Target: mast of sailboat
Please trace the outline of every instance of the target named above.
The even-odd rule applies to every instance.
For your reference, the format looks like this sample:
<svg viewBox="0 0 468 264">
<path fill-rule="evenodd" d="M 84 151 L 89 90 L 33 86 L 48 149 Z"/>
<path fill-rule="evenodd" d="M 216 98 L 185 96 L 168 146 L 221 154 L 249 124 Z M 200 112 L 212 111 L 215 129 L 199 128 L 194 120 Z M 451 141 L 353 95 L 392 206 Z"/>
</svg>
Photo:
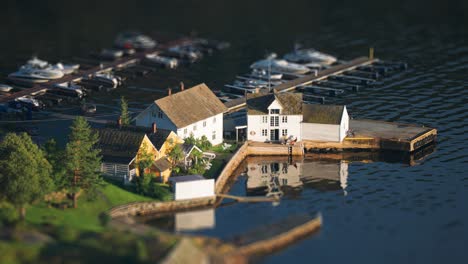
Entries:
<svg viewBox="0 0 468 264">
<path fill-rule="evenodd" d="M 268 86 L 269 90 L 267 91 L 271 92 L 271 60 L 270 58 L 268 65 Z"/>
</svg>

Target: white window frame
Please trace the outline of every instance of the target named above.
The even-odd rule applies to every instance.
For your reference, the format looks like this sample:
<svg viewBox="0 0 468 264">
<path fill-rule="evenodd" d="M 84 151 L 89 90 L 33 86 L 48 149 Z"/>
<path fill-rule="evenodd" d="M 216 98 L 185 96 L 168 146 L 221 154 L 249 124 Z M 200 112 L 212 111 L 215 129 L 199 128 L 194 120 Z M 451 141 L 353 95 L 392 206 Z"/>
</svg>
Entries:
<svg viewBox="0 0 468 264">
<path fill-rule="evenodd" d="M 282 123 L 287 123 L 288 121 L 288 116 L 282 116 Z"/>
<path fill-rule="evenodd" d="M 281 134 L 283 136 L 287 136 L 288 134 L 288 130 L 286 129 L 282 129 Z"/>
<path fill-rule="evenodd" d="M 193 131 L 196 131 L 197 127 L 197 125 L 193 125 Z"/>
<path fill-rule="evenodd" d="M 268 123 L 268 116 L 262 116 L 262 123 Z"/>
<path fill-rule="evenodd" d="M 270 109 L 270 114 L 280 114 L 280 109 Z"/>
<path fill-rule="evenodd" d="M 278 127 L 279 125 L 279 116 L 270 116 L 270 126 L 273 127 Z"/>
<path fill-rule="evenodd" d="M 206 121 L 203 121 L 203 127 L 206 127 Z"/>
<path fill-rule="evenodd" d="M 216 138 L 216 131 L 212 131 L 212 140 L 215 140 Z"/>
</svg>

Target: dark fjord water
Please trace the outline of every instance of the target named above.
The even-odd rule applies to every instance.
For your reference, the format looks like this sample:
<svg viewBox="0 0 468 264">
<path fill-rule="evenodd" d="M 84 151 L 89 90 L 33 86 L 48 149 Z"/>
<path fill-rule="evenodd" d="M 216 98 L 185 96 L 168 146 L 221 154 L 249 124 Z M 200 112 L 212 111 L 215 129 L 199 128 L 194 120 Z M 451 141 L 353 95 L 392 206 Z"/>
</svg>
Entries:
<svg viewBox="0 0 468 264">
<path fill-rule="evenodd" d="M 131 84 L 155 90 L 154 94 L 122 87 L 113 93 L 98 96 L 94 101 L 114 106 L 120 95 L 127 96 L 134 107 L 141 108 L 161 95 L 160 90 L 175 85 L 182 79 L 187 85 L 205 82 L 211 87 L 219 89 L 223 84 L 231 81 L 236 74 L 246 72 L 250 62 L 263 56 L 266 51 L 287 52 L 297 40 L 345 59 L 366 54 L 369 45 L 375 47 L 377 56 L 383 59 L 407 61 L 409 70 L 386 80 L 383 85 L 373 88 L 369 87 L 356 94 L 348 93 L 335 99 L 327 98 L 329 103 L 346 103 L 353 117 L 424 124 L 438 129 L 439 135 L 436 150 L 412 167 L 404 163 L 390 163 L 382 160 L 371 163 L 355 162 L 347 163 L 346 191 L 335 181 L 336 189 L 307 183 L 298 195 L 288 196 L 276 207 L 269 204 L 239 204 L 218 208 L 215 213 L 215 227 L 199 233 L 228 238 L 294 215 L 322 213 L 325 224 L 319 233 L 263 260 L 267 263 L 283 263 L 287 261 L 302 263 L 444 263 L 463 262 L 467 259 L 468 225 L 468 152 L 465 145 L 468 140 L 468 68 L 467 17 L 468 5 L 462 1 L 384 1 L 275 1 L 241 2 L 206 1 L 202 3 L 177 0 L 169 2 L 141 1 L 136 4 L 130 1 L 30 1 L 6 1 L 0 10 L 2 39 L 0 43 L 0 73 L 4 76 L 34 53 L 48 59 L 69 58 L 110 44 L 115 34 L 124 29 L 137 29 L 145 32 L 160 31 L 187 33 L 196 29 L 201 35 L 231 41 L 232 49 L 208 58 L 193 66 L 173 72 L 163 71 Z M 245 195 L 246 176 L 240 176 L 230 193 Z M 53 124 L 54 130 L 48 129 L 49 125 L 40 125 L 40 132 L 46 136 L 59 135 L 60 125 Z M 308 164 L 321 163 L 311 159 Z M 339 161 L 327 161 L 338 166 Z M 115 112 L 115 107 L 105 111 Z"/>
</svg>

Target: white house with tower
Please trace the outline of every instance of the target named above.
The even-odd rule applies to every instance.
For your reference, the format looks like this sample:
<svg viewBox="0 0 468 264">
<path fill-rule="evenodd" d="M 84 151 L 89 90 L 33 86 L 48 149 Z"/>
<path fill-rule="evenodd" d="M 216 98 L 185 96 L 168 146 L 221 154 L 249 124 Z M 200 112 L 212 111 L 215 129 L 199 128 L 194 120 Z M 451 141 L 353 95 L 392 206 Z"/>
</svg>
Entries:
<svg viewBox="0 0 468 264">
<path fill-rule="evenodd" d="M 169 95 L 157 100 L 135 117 L 135 122 L 137 126 L 151 127 L 154 122 L 157 127 L 174 131 L 180 138 L 186 138 L 192 135 L 196 138 L 200 138 L 204 136 L 214 145 L 223 143 L 223 114 L 227 109 L 226 107 L 206 85 L 203 83 L 184 90 L 183 83 L 179 92 L 173 92 L 169 90 Z"/>
</svg>

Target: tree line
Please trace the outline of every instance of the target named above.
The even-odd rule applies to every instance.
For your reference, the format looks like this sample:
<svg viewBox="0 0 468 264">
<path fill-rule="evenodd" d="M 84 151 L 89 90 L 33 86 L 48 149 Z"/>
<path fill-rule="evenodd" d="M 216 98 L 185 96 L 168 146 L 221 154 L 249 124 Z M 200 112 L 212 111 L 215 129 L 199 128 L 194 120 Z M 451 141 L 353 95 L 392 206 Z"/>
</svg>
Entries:
<svg viewBox="0 0 468 264">
<path fill-rule="evenodd" d="M 26 206 L 37 200 L 41 199 L 44 195 L 53 191 L 66 191 L 68 196 L 73 202 L 73 206 L 77 208 L 77 198 L 83 191 L 94 193 L 103 182 L 100 173 L 100 166 L 101 162 L 100 151 L 97 147 L 98 137 L 97 133 L 93 132 L 90 126 L 84 117 L 77 117 L 69 129 L 71 129 L 65 149 L 60 149 L 52 138 L 41 147 L 35 144 L 27 133 L 20 134 L 8 133 L 0 144 L 0 186 L 0 201 L 9 203 L 17 209 L 22 220 L 26 213 Z"/>
</svg>

